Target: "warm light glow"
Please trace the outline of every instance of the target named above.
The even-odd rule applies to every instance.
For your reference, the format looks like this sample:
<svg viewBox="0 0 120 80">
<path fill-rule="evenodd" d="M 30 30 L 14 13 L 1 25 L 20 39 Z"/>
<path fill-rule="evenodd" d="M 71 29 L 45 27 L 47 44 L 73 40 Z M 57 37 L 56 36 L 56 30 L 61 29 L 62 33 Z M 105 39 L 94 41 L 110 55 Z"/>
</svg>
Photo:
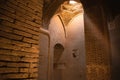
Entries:
<svg viewBox="0 0 120 80">
<path fill-rule="evenodd" d="M 73 0 L 70 0 L 69 3 L 70 4 L 76 4 L 77 2 Z"/>
</svg>

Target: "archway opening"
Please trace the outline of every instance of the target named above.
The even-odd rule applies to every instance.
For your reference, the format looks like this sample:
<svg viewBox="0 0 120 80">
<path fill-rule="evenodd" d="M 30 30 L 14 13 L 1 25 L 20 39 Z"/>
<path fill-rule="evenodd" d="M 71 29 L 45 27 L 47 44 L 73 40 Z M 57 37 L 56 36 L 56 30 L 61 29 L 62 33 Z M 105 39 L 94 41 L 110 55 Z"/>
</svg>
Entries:
<svg viewBox="0 0 120 80">
<path fill-rule="evenodd" d="M 49 73 L 51 73 L 54 80 L 81 80 L 85 80 L 85 55 L 84 32 L 84 19 L 83 15 L 84 13 L 83 8 L 81 3 L 77 2 L 73 4 L 71 4 L 67 1 L 64 2 L 64 3 L 60 5 L 60 6 L 56 12 L 53 16 L 50 21 L 49 28 L 48 28 L 50 35 L 51 39 L 50 42 L 51 48 L 50 46 L 51 52 L 51 63 L 53 64 L 53 68 L 51 65 L 51 71 L 53 71 Z M 55 46 L 57 42 L 65 46 L 64 48 L 64 52 L 61 56 L 62 51 L 61 53 L 62 50 L 59 45 Z M 53 49 L 54 47 L 54 51 Z M 53 63 L 52 61 L 53 59 Z M 58 54 L 55 54 L 56 53 Z M 77 57 L 74 57 L 75 56 Z"/>
<path fill-rule="evenodd" d="M 53 61 L 54 59 L 53 64 L 53 70 L 54 74 L 53 77 L 54 75 L 54 80 L 62 80 L 62 67 L 64 64 L 65 63 L 61 63 L 60 60 L 64 50 L 64 47 L 62 45 L 58 43 L 58 45 L 57 43 L 54 47 L 54 57 Z"/>
</svg>

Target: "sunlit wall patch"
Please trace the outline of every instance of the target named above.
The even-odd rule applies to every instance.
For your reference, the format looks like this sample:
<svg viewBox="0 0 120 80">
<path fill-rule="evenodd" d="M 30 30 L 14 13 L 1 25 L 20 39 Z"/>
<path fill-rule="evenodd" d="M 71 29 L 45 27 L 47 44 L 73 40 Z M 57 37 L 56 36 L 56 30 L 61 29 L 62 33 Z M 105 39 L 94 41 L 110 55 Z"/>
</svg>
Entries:
<svg viewBox="0 0 120 80">
<path fill-rule="evenodd" d="M 69 3 L 70 4 L 76 4 L 77 2 L 73 0 L 70 0 Z"/>
</svg>

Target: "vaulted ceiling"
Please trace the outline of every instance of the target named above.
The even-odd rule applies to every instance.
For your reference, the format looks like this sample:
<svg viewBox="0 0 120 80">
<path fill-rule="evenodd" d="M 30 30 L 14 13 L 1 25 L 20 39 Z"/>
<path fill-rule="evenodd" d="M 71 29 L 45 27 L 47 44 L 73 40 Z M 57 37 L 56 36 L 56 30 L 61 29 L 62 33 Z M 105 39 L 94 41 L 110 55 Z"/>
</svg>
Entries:
<svg viewBox="0 0 120 80">
<path fill-rule="evenodd" d="M 114 17 L 115 15 L 120 13 L 120 9 L 119 2 L 116 0 L 74 0 L 78 2 L 80 1 L 83 5 L 84 9 L 87 9 L 94 6 L 99 6 L 100 5 L 101 6 L 102 4 L 102 8 L 103 6 L 106 11 L 106 13 L 112 14 Z M 43 22 L 44 24 L 42 25 L 48 25 L 49 23 L 50 18 L 54 15 L 55 12 L 61 4 L 65 1 L 70 1 L 68 0 L 44 0 L 43 15 Z"/>
</svg>

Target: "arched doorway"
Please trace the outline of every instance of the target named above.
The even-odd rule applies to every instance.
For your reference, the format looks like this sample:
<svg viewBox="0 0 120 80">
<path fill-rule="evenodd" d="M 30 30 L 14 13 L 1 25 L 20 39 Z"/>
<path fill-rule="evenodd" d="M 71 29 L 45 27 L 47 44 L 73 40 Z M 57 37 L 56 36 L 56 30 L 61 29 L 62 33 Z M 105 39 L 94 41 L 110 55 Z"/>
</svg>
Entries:
<svg viewBox="0 0 120 80">
<path fill-rule="evenodd" d="M 87 79 L 94 80 L 92 79 L 99 80 L 103 79 L 106 80 L 110 80 L 110 68 L 109 57 L 110 59 L 109 48 L 108 37 L 106 21 L 106 17 L 104 11 L 103 5 L 102 2 L 99 4 L 98 5 L 99 1 L 91 1 L 93 2 L 88 1 L 84 0 L 86 1 L 81 0 L 84 6 L 85 12 L 84 18 L 85 20 L 85 40 L 82 41 L 85 41 L 85 44 L 82 45 L 84 45 L 86 50 L 85 51 L 86 55 L 83 56 L 86 56 L 86 66 L 82 66 L 82 68 L 87 67 L 86 70 Z M 63 80 L 78 80 L 76 79 L 75 78 L 76 74 L 75 75 L 73 79 L 73 75 L 71 73 L 75 73 L 78 71 L 78 68 L 75 68 L 76 67 L 74 63 L 72 67 L 70 66 L 72 60 L 73 64 L 75 61 L 79 61 L 76 59 L 79 57 L 78 52 L 82 50 L 81 46 L 80 48 L 79 46 L 80 50 L 77 48 L 71 47 L 71 42 L 74 47 L 74 43 L 73 41 L 78 40 L 77 38 L 78 36 L 81 37 L 81 35 L 78 35 L 75 40 L 72 36 L 71 38 L 71 35 L 75 32 L 71 33 L 73 30 L 74 29 L 73 26 L 67 26 L 66 28 L 67 22 L 71 21 L 71 20 L 68 20 L 72 18 L 73 21 L 73 17 L 71 17 L 68 13 L 66 16 L 62 15 L 62 18 L 58 16 L 57 17 L 55 16 L 57 19 L 53 21 L 53 24 L 56 29 L 54 31 L 50 31 L 52 32 L 56 31 L 54 32 L 58 33 L 57 30 L 61 32 L 59 27 L 59 30 L 57 25 L 56 27 L 55 21 L 58 24 L 56 20 L 58 20 L 59 17 L 59 21 L 61 20 L 64 25 L 64 29 L 65 29 L 63 33 L 67 33 L 66 34 L 65 36 L 67 40 L 64 41 L 68 41 L 71 39 L 72 41 L 68 42 L 67 44 L 68 44 L 65 48 L 66 53 L 68 53 L 67 58 L 69 62 L 69 64 L 67 63 L 68 64 L 67 69 L 65 74 L 67 74 L 66 77 L 69 74 L 70 77 L 66 79 L 66 78 Z M 52 6 L 50 11 L 49 9 L 50 13 L 52 9 L 54 12 L 58 12 Z M 64 10 L 64 9 L 68 9 L 64 5 L 62 10 L 66 11 L 68 10 Z M 59 39 L 60 42 L 61 37 L 60 39 L 61 33 L 58 37 L 57 35 L 57 39 Z M 73 56 L 69 55 L 71 54 L 70 50 L 74 51 L 72 52 Z M 58 4 L 57 0 L 56 1 L 54 0 L 54 3 Z M 82 62 L 78 64 L 81 64 L 83 62 L 84 64 L 84 61 L 80 60 Z M 78 25 L 80 22 L 80 20 L 78 20 Z M 80 57 L 84 58 L 81 54 Z M 77 79 L 80 80 L 86 80 L 84 79 Z M 60 4 L 61 4 L 63 0 L 59 3 Z M 69 38 L 68 40 L 68 35 L 70 35 Z M 75 72 L 74 68 L 75 69 L 77 70 Z M 67 46 L 67 50 L 66 52 L 66 48 Z M 79 44 L 82 43 L 81 41 Z M 57 5 L 56 7 L 58 8 Z M 72 24 L 74 25 L 73 22 Z M 68 31 L 69 28 L 69 33 Z M 79 30 L 81 29 L 76 29 Z M 82 70 L 84 71 L 83 68 Z M 54 5 L 53 3 L 52 5 Z M 70 8 L 69 10 L 71 10 Z M 57 41 L 59 40 L 55 40 Z M 65 43 L 66 46 L 66 42 Z M 80 53 L 82 53 L 81 51 Z M 72 75 L 72 77 L 70 76 Z M 53 29 L 53 26 L 52 27 Z M 75 49 L 72 49 L 73 48 Z M 77 66 L 77 63 L 76 64 Z M 69 67 L 71 68 L 68 68 Z M 81 71 L 81 68 L 80 69 Z"/>
<path fill-rule="evenodd" d="M 54 48 L 54 57 L 53 61 L 54 59 L 53 64 L 53 75 L 54 73 L 53 77 L 54 75 L 54 80 L 62 80 L 62 70 L 63 70 L 62 66 L 64 66 L 64 62 L 63 64 L 60 60 L 64 50 L 64 47 L 60 44 L 59 43 L 55 45 Z"/>
<path fill-rule="evenodd" d="M 83 12 L 84 14 L 83 8 L 81 3 L 77 2 L 74 4 L 72 4 L 68 2 L 64 2 L 59 8 L 56 12 L 56 13 L 52 18 L 49 25 L 49 29 L 48 29 L 50 33 L 50 47 L 51 61 L 51 65 L 54 65 L 52 66 L 51 67 L 51 73 L 53 78 L 50 80 L 85 80 L 85 51 L 84 28 L 84 23 Z M 63 50 L 61 45 L 65 46 Z"/>
</svg>

